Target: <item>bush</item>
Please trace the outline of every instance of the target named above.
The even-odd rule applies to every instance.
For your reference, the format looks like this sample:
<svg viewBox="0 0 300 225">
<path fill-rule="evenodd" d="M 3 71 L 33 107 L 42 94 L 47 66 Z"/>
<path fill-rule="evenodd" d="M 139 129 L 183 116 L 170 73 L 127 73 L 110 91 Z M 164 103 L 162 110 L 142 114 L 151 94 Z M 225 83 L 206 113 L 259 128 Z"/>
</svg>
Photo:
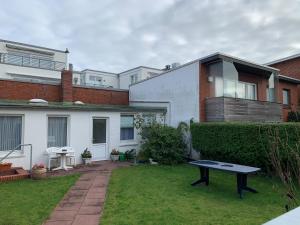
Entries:
<svg viewBox="0 0 300 225">
<path fill-rule="evenodd" d="M 287 117 L 288 122 L 300 122 L 300 114 L 299 112 L 291 111 L 288 113 L 288 119 Z"/>
<path fill-rule="evenodd" d="M 278 147 L 282 158 L 288 158 L 289 148 L 296 149 L 300 142 L 299 140 L 300 134 L 300 125 L 297 123 L 280 123 L 276 124 L 256 123 L 251 124 L 249 123 L 193 123 L 191 127 L 193 145 L 196 150 L 200 151 L 202 158 L 241 164 L 260 167 L 266 171 L 272 168 L 271 167 L 269 152 L 274 142 L 274 133 L 276 133 L 276 137 L 279 137 L 282 144 Z"/>
<path fill-rule="evenodd" d="M 150 126 L 142 128 L 141 134 L 143 141 L 141 148 L 143 155 L 147 157 L 147 158 L 151 158 L 161 164 L 176 164 L 184 161 L 184 148 L 182 139 L 180 131 L 172 127 L 167 126 L 158 124 L 151 124 Z"/>
</svg>

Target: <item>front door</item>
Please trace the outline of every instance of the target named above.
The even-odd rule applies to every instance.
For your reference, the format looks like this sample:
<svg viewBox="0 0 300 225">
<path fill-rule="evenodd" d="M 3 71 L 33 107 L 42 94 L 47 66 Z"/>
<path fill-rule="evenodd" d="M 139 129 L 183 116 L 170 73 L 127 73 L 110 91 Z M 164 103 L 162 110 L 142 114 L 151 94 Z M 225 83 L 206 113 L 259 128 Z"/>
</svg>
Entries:
<svg viewBox="0 0 300 225">
<path fill-rule="evenodd" d="M 107 159 L 107 119 L 99 118 L 93 118 L 92 131 L 92 142 L 90 150 L 92 154 L 92 160 L 94 161 L 103 160 Z"/>
</svg>

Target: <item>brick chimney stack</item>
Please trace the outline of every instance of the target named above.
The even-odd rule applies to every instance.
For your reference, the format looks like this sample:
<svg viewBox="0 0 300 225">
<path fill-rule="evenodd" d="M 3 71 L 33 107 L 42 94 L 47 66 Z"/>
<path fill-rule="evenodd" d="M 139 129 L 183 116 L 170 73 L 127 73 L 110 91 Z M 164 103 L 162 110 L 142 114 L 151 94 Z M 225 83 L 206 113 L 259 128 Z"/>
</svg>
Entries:
<svg viewBox="0 0 300 225">
<path fill-rule="evenodd" d="M 61 73 L 61 87 L 62 99 L 63 103 L 72 103 L 73 101 L 73 89 L 72 91 L 73 86 L 72 81 L 73 81 L 72 64 L 69 65 L 69 70 L 63 70 Z"/>
</svg>

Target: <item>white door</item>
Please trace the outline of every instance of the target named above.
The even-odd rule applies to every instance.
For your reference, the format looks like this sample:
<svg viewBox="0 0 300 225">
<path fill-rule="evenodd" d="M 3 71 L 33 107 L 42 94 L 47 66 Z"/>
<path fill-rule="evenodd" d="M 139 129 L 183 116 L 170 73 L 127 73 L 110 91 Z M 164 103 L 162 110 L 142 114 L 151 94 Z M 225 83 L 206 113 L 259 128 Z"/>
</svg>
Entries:
<svg viewBox="0 0 300 225">
<path fill-rule="evenodd" d="M 93 118 L 92 127 L 92 141 L 90 150 L 92 154 L 92 160 L 94 161 L 103 160 L 107 159 L 107 119 L 99 118 Z"/>
</svg>

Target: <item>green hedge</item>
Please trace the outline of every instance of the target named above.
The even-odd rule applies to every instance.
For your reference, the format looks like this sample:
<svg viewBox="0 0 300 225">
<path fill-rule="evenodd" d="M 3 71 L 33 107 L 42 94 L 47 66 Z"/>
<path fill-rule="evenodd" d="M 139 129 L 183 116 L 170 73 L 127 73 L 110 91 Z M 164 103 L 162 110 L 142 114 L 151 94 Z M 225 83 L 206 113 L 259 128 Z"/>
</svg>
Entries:
<svg viewBox="0 0 300 225">
<path fill-rule="evenodd" d="M 259 123 L 195 123 L 191 125 L 191 129 L 193 141 L 193 147 L 201 153 L 202 158 L 235 163 L 260 167 L 266 170 L 270 169 L 270 161 L 268 155 L 274 138 L 280 138 L 280 143 L 279 150 L 281 157 L 286 158 L 289 150 L 289 148 L 297 148 L 300 142 L 299 140 L 300 134 L 300 123 L 275 123 L 273 124 Z"/>
</svg>

